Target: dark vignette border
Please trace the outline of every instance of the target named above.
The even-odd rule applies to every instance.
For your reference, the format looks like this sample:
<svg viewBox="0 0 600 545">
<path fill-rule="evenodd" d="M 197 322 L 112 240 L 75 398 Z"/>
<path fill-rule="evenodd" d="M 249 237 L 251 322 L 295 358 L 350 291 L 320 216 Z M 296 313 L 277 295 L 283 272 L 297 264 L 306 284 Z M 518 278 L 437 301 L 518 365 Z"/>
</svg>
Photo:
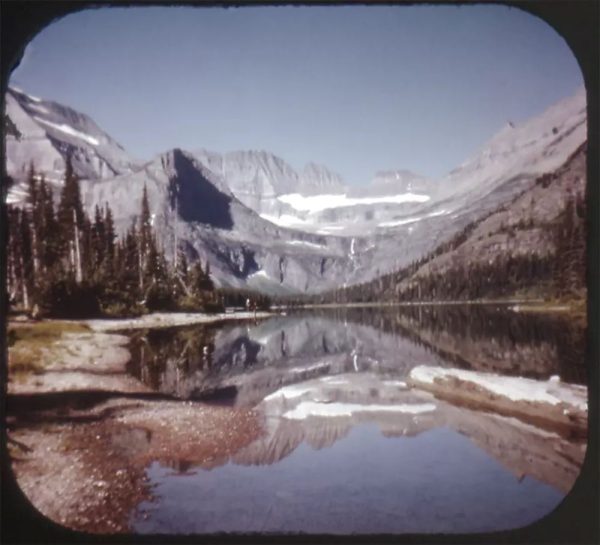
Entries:
<svg viewBox="0 0 600 545">
<path fill-rule="evenodd" d="M 598 439 L 599 422 L 598 383 L 598 342 L 600 330 L 598 322 L 600 276 L 599 267 L 599 212 L 600 195 L 598 126 L 600 119 L 598 107 L 600 54 L 600 3 L 595 0 L 530 0 L 466 1 L 436 0 L 427 4 L 503 4 L 523 10 L 546 21 L 564 38 L 578 61 L 584 77 L 588 104 L 588 141 L 587 196 L 588 209 L 587 250 L 588 318 L 587 359 L 589 383 L 589 427 L 587 455 L 580 476 L 572 490 L 558 508 L 548 516 L 525 528 L 488 534 L 368 536 L 363 537 L 323 536 L 218 536 L 198 538 L 191 536 L 106 536 L 85 534 L 69 530 L 48 520 L 33 509 L 16 483 L 8 463 L 5 426 L 1 425 L 0 457 L 1 461 L 0 543 L 189 543 L 208 542 L 233 543 L 245 542 L 286 543 L 350 543 L 486 543 L 577 544 L 600 543 L 600 495 Z M 61 0 L 2 0 L 0 8 L 1 40 L 1 105 L 4 112 L 4 96 L 10 75 L 22 58 L 25 46 L 38 32 L 58 18 L 82 9 L 112 6 L 176 5 L 232 7 L 236 6 L 289 4 L 308 5 L 341 5 L 331 1 L 305 2 L 256 0 L 220 1 L 183 0 L 171 1 Z M 6 400 L 6 297 L 3 289 L 0 298 L 0 371 L 2 400 Z M 0 286 L 5 286 L 6 211 L 5 188 L 0 185 Z M 345 4 L 418 4 L 418 1 L 373 2 L 346 0 Z M 1 150 L 3 179 L 5 174 L 4 143 Z M 0 415 L 4 423 L 5 405 L 4 401 L 0 405 Z"/>
</svg>

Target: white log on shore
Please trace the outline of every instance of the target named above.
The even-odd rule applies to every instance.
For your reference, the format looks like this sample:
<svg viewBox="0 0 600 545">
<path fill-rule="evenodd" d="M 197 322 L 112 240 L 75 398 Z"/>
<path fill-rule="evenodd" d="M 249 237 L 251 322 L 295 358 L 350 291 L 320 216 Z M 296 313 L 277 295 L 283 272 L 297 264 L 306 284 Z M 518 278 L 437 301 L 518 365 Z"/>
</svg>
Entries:
<svg viewBox="0 0 600 545">
<path fill-rule="evenodd" d="M 587 431 L 588 395 L 586 386 L 564 383 L 556 375 L 545 381 L 458 369 L 427 366 L 417 366 L 411 370 L 408 383 L 413 387 L 431 392 L 438 397 L 447 401 L 519 418 L 540 426 L 556 429 L 567 434 L 586 435 Z"/>
</svg>

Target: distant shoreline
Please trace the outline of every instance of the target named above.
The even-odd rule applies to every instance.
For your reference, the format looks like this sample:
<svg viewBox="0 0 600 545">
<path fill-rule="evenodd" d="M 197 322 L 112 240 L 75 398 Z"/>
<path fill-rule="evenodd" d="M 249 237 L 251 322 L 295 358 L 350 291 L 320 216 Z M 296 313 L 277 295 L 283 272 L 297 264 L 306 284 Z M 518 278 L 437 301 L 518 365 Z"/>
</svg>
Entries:
<svg viewBox="0 0 600 545">
<path fill-rule="evenodd" d="M 94 331 L 103 332 L 120 331 L 132 329 L 146 329 L 176 327 L 223 322 L 223 321 L 263 319 L 290 311 L 320 309 L 369 308 L 383 308 L 465 306 L 488 306 L 493 305 L 502 306 L 514 312 L 523 313 L 538 313 L 567 314 L 581 318 L 586 318 L 586 299 L 580 299 L 563 301 L 538 299 L 515 298 L 511 299 L 430 301 L 325 303 L 296 305 L 273 305 L 269 311 L 257 311 L 259 312 L 232 310 L 214 314 L 187 312 L 156 312 L 136 317 L 79 319 L 42 318 L 41 322 L 50 322 L 55 321 L 76 324 L 84 324 Z M 15 325 L 21 323 L 30 323 L 29 319 L 24 321 L 9 318 L 6 322 Z"/>
<path fill-rule="evenodd" d="M 394 307 L 417 306 L 447 306 L 468 305 L 501 304 L 505 305 L 525 303 L 536 304 L 538 300 L 483 300 L 461 301 L 424 301 L 402 302 L 364 302 L 354 303 L 332 303 L 312 304 L 302 305 L 300 308 L 358 307 Z"/>
<path fill-rule="evenodd" d="M 509 307 L 512 310 L 520 312 L 530 311 L 545 312 L 565 312 L 571 310 L 580 305 L 580 301 L 570 301 L 564 302 L 556 301 L 547 301 L 543 299 L 516 299 L 469 300 L 429 301 L 393 302 L 366 302 L 344 303 L 328 303 L 300 305 L 297 307 L 273 307 L 278 309 L 293 308 L 305 309 L 320 308 L 335 308 L 402 307 L 425 306 L 467 306 L 500 305 Z"/>
</svg>

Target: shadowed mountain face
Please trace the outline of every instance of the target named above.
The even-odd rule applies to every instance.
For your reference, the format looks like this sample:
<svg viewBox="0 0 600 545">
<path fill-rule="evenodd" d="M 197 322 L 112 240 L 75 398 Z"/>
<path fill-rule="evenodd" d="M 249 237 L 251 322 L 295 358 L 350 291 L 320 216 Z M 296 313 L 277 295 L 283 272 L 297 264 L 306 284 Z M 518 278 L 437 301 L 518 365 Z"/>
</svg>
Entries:
<svg viewBox="0 0 600 545">
<path fill-rule="evenodd" d="M 220 229 L 230 230 L 234 225 L 230 209 L 231 197 L 218 190 L 179 149 L 173 151 L 174 175 L 170 180 L 172 189 L 171 207 L 177 206 L 180 218 L 186 222 L 199 222 Z"/>
<path fill-rule="evenodd" d="M 338 237 L 309 234 L 275 226 L 241 203 L 231 192 L 220 176 L 209 170 L 188 153 L 177 149 L 160 155 L 136 172 L 108 180 L 80 182 L 85 207 L 92 211 L 97 203 L 110 202 L 118 234 L 123 234 L 139 214 L 143 188 L 147 190 L 153 224 L 169 259 L 173 259 L 175 241 L 186 254 L 190 263 L 199 258 L 204 263 L 209 262 L 213 278 L 217 286 L 246 287 L 278 293 L 289 293 L 322 283 L 332 287 L 356 265 L 348 255 L 351 241 Z"/>
</svg>

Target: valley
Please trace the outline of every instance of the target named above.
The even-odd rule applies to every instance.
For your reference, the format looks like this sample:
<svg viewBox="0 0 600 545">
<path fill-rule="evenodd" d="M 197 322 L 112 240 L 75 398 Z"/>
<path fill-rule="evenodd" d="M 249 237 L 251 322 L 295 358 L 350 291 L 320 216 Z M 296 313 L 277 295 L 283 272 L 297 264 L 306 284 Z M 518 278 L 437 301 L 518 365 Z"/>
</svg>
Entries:
<svg viewBox="0 0 600 545">
<path fill-rule="evenodd" d="M 101 534 L 248 532 L 371 533 L 495 531 L 530 524 L 554 509 L 577 484 L 586 453 L 588 426 L 586 343 L 585 202 L 587 149 L 585 92 L 581 91 L 527 122 L 507 125 L 459 167 L 435 181 L 403 169 L 381 170 L 364 186 L 351 186 L 325 166 L 311 163 L 298 170 L 267 151 L 214 152 L 173 148 L 143 162 L 133 158 L 86 115 L 12 88 L 7 95 L 8 208 L 13 228 L 8 247 L 9 329 L 8 429 L 11 462 L 20 489 L 42 514 L 70 529 Z M 324 482 L 335 500 L 319 490 Z"/>
<path fill-rule="evenodd" d="M 2 542 L 43 543 L 188 541 L 325 538 L 396 536 L 405 541 L 491 541 L 589 543 L 598 537 L 597 434 L 594 247 L 597 134 L 595 52 L 597 10 L 585 7 L 479 4 L 264 5 L 260 3 L 115 5 L 68 2 L 46 7 L 12 1 L 2 5 L 4 167 L 2 177 L 5 366 Z"/>
<path fill-rule="evenodd" d="M 267 152 L 249 151 L 220 154 L 200 149 L 191 152 L 174 148 L 144 163 L 129 157 L 123 148 L 99 128 L 88 116 L 14 89 L 7 94 L 7 118 L 15 129 L 7 135 L 8 173 L 16 182 L 8 191 L 7 202 L 17 204 L 26 197 L 24 181 L 31 163 L 58 192 L 67 154 L 72 157 L 75 174 L 79 176 L 84 207 L 91 212 L 108 201 L 113 208 L 116 231 L 122 236 L 136 217 L 143 188 L 147 186 L 151 211 L 166 257 L 173 263 L 179 250 L 191 261 L 209 262 L 216 286 L 255 290 L 274 296 L 313 294 L 372 281 L 417 262 L 482 218 L 488 218 L 474 235 L 482 243 L 466 245 L 458 252 L 441 256 L 418 272 L 417 278 L 435 270 L 443 275 L 442 257 L 445 263 L 488 262 L 491 255 L 515 258 L 524 253 L 541 256 L 554 253 L 553 243 L 542 224 L 556 218 L 569 191 L 581 196 L 585 188 L 585 165 L 580 161 L 570 183 L 554 183 L 543 190 L 533 188 L 542 176 L 553 176 L 586 141 L 586 110 L 584 89 L 523 124 L 505 126 L 472 157 L 438 181 L 403 170 L 379 171 L 367 186 L 347 186 L 339 175 L 320 165 L 310 164 L 298 172 L 282 159 Z M 523 215 L 540 217 L 537 228 L 506 239 L 506 228 L 524 220 Z M 521 194 L 521 204 L 515 204 L 508 212 L 503 209 Z"/>
</svg>

